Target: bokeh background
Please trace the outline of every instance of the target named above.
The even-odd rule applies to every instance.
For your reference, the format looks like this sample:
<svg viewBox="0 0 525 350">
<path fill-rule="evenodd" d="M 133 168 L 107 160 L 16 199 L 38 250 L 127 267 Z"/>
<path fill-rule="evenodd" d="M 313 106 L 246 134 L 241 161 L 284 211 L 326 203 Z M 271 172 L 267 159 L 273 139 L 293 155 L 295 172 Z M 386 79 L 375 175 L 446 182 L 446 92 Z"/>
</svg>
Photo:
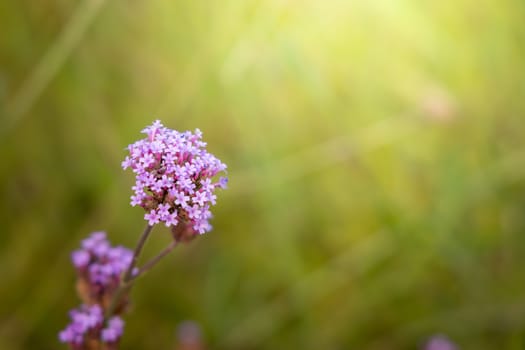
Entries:
<svg viewBox="0 0 525 350">
<path fill-rule="evenodd" d="M 0 225 L 0 349 L 61 349 L 56 333 L 68 323 L 67 311 L 78 304 L 69 254 L 89 232 L 106 229 L 113 243 L 133 246 L 144 225 L 141 209 L 128 206 L 133 175 L 120 169 L 126 146 L 141 137 L 140 130 L 157 117 L 167 126 L 179 130 L 201 128 L 211 151 L 229 165 L 229 189 L 220 193 L 213 221 L 214 231 L 177 250 L 138 284 L 133 294 L 133 311 L 127 318 L 123 349 L 175 349 L 177 325 L 189 319 L 199 324 L 207 349 L 419 349 L 431 335 L 445 334 L 463 349 L 525 349 L 525 2 L 520 0 L 362 1 L 225 0 L 221 1 L 10 0 L 0 2 Z M 150 257 L 170 240 L 167 229 L 157 228 L 144 253 Z"/>
</svg>

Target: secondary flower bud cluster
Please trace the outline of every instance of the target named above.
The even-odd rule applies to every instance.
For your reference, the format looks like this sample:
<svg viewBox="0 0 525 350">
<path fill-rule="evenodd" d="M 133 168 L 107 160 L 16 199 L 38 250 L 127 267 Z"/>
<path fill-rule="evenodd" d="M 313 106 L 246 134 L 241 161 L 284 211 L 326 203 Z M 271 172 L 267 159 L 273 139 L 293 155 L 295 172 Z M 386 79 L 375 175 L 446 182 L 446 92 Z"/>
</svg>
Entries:
<svg viewBox="0 0 525 350">
<path fill-rule="evenodd" d="M 119 316 L 114 316 L 108 320 L 106 327 L 104 327 L 104 317 L 102 308 L 98 305 L 87 306 L 83 304 L 81 307 L 70 311 L 71 322 L 64 330 L 60 332 L 59 337 L 61 341 L 70 345 L 71 349 L 76 350 L 98 349 L 101 348 L 108 350 L 115 349 L 123 332 L 124 323 Z"/>
<path fill-rule="evenodd" d="M 72 253 L 72 261 L 77 270 L 78 277 L 77 288 L 81 298 L 86 304 L 101 304 L 106 308 L 114 291 L 118 288 L 122 274 L 131 263 L 133 254 L 131 250 L 121 246 L 112 247 L 107 239 L 105 232 L 94 232 L 82 242 L 81 249 L 77 250 Z"/>
<path fill-rule="evenodd" d="M 128 146 L 129 154 L 122 163 L 124 169 L 131 168 L 137 177 L 133 187 L 134 193 L 131 197 L 131 206 L 142 206 L 146 212 L 144 218 L 152 225 L 162 222 L 168 227 L 175 226 L 181 221 L 189 225 L 193 232 L 202 234 L 211 230 L 209 221 L 211 217 L 210 206 L 216 204 L 215 188 L 226 188 L 227 179 L 223 177 L 216 182 L 212 180 L 217 174 L 226 170 L 226 165 L 205 150 L 206 143 L 202 141 L 202 132 L 197 128 L 194 133 L 187 131 L 182 133 L 164 127 L 159 121 L 155 121 L 152 125 L 147 127 L 142 132 L 148 136 Z"/>
<path fill-rule="evenodd" d="M 78 350 L 105 349 L 116 349 L 123 331 L 124 323 L 118 314 L 105 321 L 104 313 L 110 306 L 111 300 L 119 286 L 122 274 L 130 266 L 133 254 L 129 249 L 120 246 L 112 247 L 104 232 L 94 232 L 82 242 L 81 249 L 75 250 L 70 257 L 77 271 L 77 292 L 83 303 L 79 308 L 70 312 L 71 323 L 59 334 L 59 339 L 63 342 L 69 344 L 71 349 Z M 123 313 L 127 304 L 127 298 L 123 298 L 116 308 L 116 314 Z"/>
</svg>

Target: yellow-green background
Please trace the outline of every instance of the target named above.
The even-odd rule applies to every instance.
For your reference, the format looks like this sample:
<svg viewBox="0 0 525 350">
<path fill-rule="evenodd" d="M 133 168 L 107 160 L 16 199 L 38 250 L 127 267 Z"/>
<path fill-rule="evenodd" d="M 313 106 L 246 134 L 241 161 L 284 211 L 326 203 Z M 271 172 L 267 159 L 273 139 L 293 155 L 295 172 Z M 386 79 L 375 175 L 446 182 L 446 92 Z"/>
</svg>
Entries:
<svg viewBox="0 0 525 350">
<path fill-rule="evenodd" d="M 112 242 L 133 246 L 144 225 L 141 209 L 128 206 L 133 175 L 120 169 L 126 145 L 138 139 L 142 128 L 158 117 L 166 126 L 180 130 L 201 128 L 210 151 L 229 165 L 230 189 L 220 192 L 212 232 L 177 250 L 137 285 L 123 340 L 123 349 L 173 349 L 176 325 L 187 319 L 199 322 L 208 349 L 418 349 L 432 334 L 446 334 L 464 349 L 525 349 L 525 4 L 522 0 L 362 1 L 277 0 L 171 1 L 158 0 L 0 1 L 0 349 L 61 349 L 56 333 L 68 323 L 67 310 L 78 304 L 69 254 L 90 231 L 107 230 Z M 145 253 L 151 256 L 168 242 L 168 230 L 156 228 Z"/>
</svg>

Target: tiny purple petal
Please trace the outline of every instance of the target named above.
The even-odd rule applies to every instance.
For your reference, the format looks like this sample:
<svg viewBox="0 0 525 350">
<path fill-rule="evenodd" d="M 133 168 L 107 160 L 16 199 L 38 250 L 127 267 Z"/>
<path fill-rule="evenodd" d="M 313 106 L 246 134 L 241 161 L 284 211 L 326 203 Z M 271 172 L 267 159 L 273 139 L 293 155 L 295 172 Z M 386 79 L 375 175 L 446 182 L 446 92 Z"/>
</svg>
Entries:
<svg viewBox="0 0 525 350">
<path fill-rule="evenodd" d="M 149 225 L 152 226 L 158 223 L 159 223 L 160 219 L 159 216 L 155 210 L 154 209 L 144 215 L 144 219 L 147 220 Z"/>
<path fill-rule="evenodd" d="M 75 267 L 79 268 L 83 268 L 87 266 L 90 260 L 90 253 L 84 250 L 77 250 L 72 253 L 72 261 Z"/>
<path fill-rule="evenodd" d="M 227 188 L 228 180 L 226 177 L 222 177 L 219 179 L 218 186 L 221 188 L 225 189 Z"/>
<path fill-rule="evenodd" d="M 74 337 L 74 332 L 68 327 L 59 333 L 59 340 L 63 343 L 69 343 L 73 341 Z"/>
<path fill-rule="evenodd" d="M 118 341 L 121 336 L 122 336 L 124 325 L 124 323 L 120 317 L 116 316 L 114 316 L 108 321 L 108 325 L 107 328 L 103 329 L 101 333 L 101 338 L 104 342 L 108 342 L 109 343 Z"/>
</svg>

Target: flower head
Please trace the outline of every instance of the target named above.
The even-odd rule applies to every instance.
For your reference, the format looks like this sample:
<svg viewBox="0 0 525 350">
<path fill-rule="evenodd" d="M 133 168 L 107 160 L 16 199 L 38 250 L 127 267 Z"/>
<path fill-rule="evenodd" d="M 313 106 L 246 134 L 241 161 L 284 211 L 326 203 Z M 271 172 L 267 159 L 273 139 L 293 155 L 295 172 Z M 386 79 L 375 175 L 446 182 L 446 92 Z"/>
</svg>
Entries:
<svg viewBox="0 0 525 350">
<path fill-rule="evenodd" d="M 180 132 L 164 127 L 158 120 L 141 131 L 148 136 L 128 146 L 129 154 L 122 163 L 124 169 L 131 168 L 136 177 L 131 203 L 132 206 L 139 205 L 146 211 L 144 218 L 152 225 L 162 222 L 167 226 L 175 226 L 181 222 L 185 223 L 196 233 L 204 233 L 212 230 L 208 220 L 211 218 L 210 205 L 216 204 L 216 197 L 214 193 L 216 188 L 225 188 L 227 181 L 225 177 L 221 177 L 216 183 L 212 180 L 218 173 L 225 172 L 227 166 L 214 156 L 205 150 L 206 143 L 202 141 L 202 132 L 198 129 L 193 132 Z"/>
<path fill-rule="evenodd" d="M 71 256 L 73 264 L 76 267 L 79 278 L 78 285 L 79 291 L 84 302 L 88 304 L 100 303 L 108 298 L 118 286 L 122 274 L 129 266 L 132 260 L 132 251 L 121 246 L 117 246 L 113 247 L 107 239 L 105 232 L 94 232 L 82 242 L 81 249 L 74 251 Z"/>
<path fill-rule="evenodd" d="M 96 304 L 91 306 L 83 305 L 80 308 L 71 310 L 70 315 L 71 322 L 66 328 L 59 333 L 59 341 L 70 344 L 73 349 L 84 349 L 84 345 L 94 342 L 114 343 L 119 340 L 123 332 L 124 323 L 119 316 L 112 317 L 107 323 L 107 327 L 103 329 L 104 323 L 104 317 L 102 308 Z"/>
</svg>

